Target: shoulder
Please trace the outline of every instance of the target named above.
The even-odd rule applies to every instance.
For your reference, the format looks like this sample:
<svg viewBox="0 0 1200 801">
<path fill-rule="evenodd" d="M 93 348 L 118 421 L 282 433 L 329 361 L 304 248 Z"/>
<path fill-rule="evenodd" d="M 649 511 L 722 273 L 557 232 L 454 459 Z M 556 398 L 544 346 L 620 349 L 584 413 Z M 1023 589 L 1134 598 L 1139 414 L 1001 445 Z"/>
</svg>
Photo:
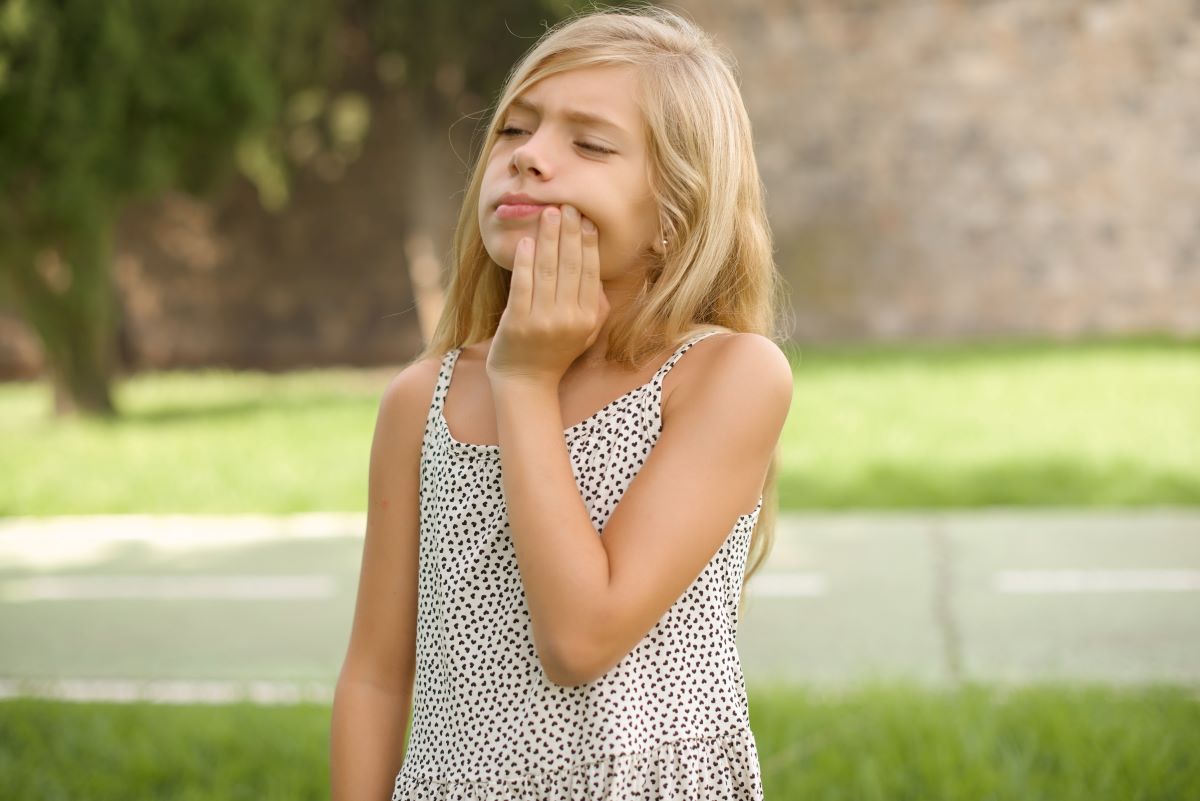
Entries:
<svg viewBox="0 0 1200 801">
<path fill-rule="evenodd" d="M 433 356 L 417 359 L 404 366 L 391 380 L 383 392 L 382 405 L 389 407 L 400 407 L 430 403 L 437 382 L 445 354 L 438 356 Z"/>
<path fill-rule="evenodd" d="M 736 405 L 754 413 L 773 412 L 784 417 L 791 404 L 793 391 L 793 374 L 789 359 L 777 343 L 763 335 L 747 332 L 732 332 L 708 337 L 694 344 L 671 370 L 680 374 L 664 408 L 664 412 L 700 405 L 716 405 L 735 398 L 744 399 Z"/>
<path fill-rule="evenodd" d="M 385 432 L 387 439 L 402 445 L 415 446 L 418 450 L 423 439 L 428 412 L 441 369 L 444 354 L 440 356 L 431 356 L 415 360 L 404 366 L 390 381 L 382 393 L 378 413 L 377 428 Z"/>
</svg>

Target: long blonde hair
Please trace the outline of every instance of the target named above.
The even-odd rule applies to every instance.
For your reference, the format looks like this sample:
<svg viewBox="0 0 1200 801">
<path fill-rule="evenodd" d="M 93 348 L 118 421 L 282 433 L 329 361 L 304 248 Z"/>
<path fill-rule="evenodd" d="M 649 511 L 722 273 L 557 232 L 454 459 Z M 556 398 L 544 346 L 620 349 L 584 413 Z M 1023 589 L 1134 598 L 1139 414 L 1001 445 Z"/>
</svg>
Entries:
<svg viewBox="0 0 1200 801">
<path fill-rule="evenodd" d="M 737 82 L 733 57 L 708 34 L 681 14 L 651 6 L 577 13 L 548 29 L 510 72 L 489 119 L 482 148 L 472 166 L 455 233 L 445 305 L 429 342 L 414 360 L 445 355 L 449 350 L 493 337 L 508 297 L 511 273 L 495 264 L 483 246 L 477 215 L 483 174 L 510 102 L 536 82 L 551 75 L 588 66 L 633 65 L 640 79 L 639 105 L 646 123 L 650 186 L 658 205 L 661 230 L 672 246 L 663 253 L 654 253 L 640 294 L 613 321 L 606 348 L 607 362 L 638 368 L 651 356 L 707 330 L 757 333 L 782 344 L 786 336 L 786 288 L 776 267 L 749 122 Z M 751 540 L 739 606 L 745 601 L 745 584 L 765 560 L 773 544 L 777 514 L 778 446 L 765 477 L 763 504 Z"/>
</svg>

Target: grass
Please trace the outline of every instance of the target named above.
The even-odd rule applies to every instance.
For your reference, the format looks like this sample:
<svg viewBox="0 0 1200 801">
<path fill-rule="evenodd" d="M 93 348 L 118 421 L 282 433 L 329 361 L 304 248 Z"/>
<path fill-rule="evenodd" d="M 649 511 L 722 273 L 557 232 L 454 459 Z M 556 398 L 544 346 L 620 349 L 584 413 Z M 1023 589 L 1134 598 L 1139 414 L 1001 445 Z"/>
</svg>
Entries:
<svg viewBox="0 0 1200 801">
<path fill-rule="evenodd" d="M 1070 801 L 1178 799 L 1193 797 L 1200 785 L 1200 701 L 1185 688 L 1157 685 L 1120 689 L 1098 685 L 1045 683 L 1010 689 L 973 684 L 941 692 L 921 689 L 903 682 L 873 682 L 840 696 L 822 697 L 810 691 L 761 691 L 751 697 L 751 720 L 758 739 L 767 798 L 831 801 L 900 801 L 904 799 L 1004 799 Z"/>
<path fill-rule="evenodd" d="M 938 692 L 902 682 L 877 682 L 831 695 L 796 686 L 749 688 L 751 724 L 757 740 L 766 798 L 772 801 L 918 801 L 984 799 L 991 801 L 1176 801 L 1195 797 L 1200 784 L 1200 700 L 1186 689 L 1157 685 L 1133 688 L 1047 684 L 1008 689 L 970 685 Z M 83 704 L 20 699 L 0 703 L 0 782 L 8 797 L 35 799 L 140 799 L 293 801 L 328 798 L 328 706 L 311 704 L 286 707 Z"/>
<path fill-rule="evenodd" d="M 999 506 L 1138 507 L 1200 503 L 1200 340 L 1137 339 L 1064 345 L 1040 342 L 791 349 L 796 383 L 793 406 L 781 440 L 780 499 L 783 510 L 859 508 L 961 508 Z M 132 376 L 115 385 L 115 399 L 124 416 L 112 423 L 49 418 L 49 389 L 42 383 L 11 383 L 0 388 L 0 515 L 112 513 L 286 513 L 306 511 L 361 511 L 365 505 L 369 451 L 379 399 L 394 369 L 298 371 L 281 375 L 220 371 L 170 372 Z"/>
<path fill-rule="evenodd" d="M 1064 345 L 1025 343 L 968 346 L 885 348 L 801 352 L 795 368 L 796 390 L 782 445 L 781 504 L 795 508 L 1052 506 L 1125 507 L 1200 504 L 1200 375 L 1200 341 L 1134 340 Z"/>
</svg>

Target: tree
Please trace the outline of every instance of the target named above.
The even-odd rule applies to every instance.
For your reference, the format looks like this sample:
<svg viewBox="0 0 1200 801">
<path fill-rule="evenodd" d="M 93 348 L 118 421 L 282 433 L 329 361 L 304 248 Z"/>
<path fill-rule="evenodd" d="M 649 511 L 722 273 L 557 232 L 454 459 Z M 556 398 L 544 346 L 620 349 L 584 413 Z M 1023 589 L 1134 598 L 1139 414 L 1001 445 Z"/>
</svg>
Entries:
<svg viewBox="0 0 1200 801">
<path fill-rule="evenodd" d="M 484 5 L 449 0 L 0 0 L 0 292 L 12 299 L 40 338 L 54 387 L 54 411 L 116 415 L 109 388 L 115 369 L 118 314 L 111 272 L 113 231 L 125 205 L 172 188 L 206 196 L 240 173 L 252 180 L 268 208 L 286 202 L 288 175 L 302 160 L 288 155 L 288 126 L 309 126 L 322 113 L 334 129 L 350 127 L 349 139 L 362 138 L 371 117 L 358 94 L 338 95 L 356 102 L 330 104 L 331 90 L 339 81 L 363 79 L 363 69 L 411 108 L 417 131 L 408 178 L 419 187 L 444 186 L 452 176 L 442 158 L 447 131 L 463 117 L 464 107 L 490 100 L 512 65 L 544 28 L 585 4 L 561 0 L 504 0 Z M 407 210 L 409 230 L 433 243 L 444 226 L 443 210 L 425 202 Z M 343 161 L 356 153 L 353 143 L 338 154 Z M 368 53 L 346 44 L 366 38 Z"/>
<path fill-rule="evenodd" d="M 109 389 L 115 361 L 116 312 L 110 264 L 114 225 L 125 203 L 174 187 L 200 195 L 216 188 L 239 172 L 264 172 L 263 141 L 278 121 L 288 95 L 303 87 L 328 81 L 334 70 L 334 0 L 66 0 L 3 0 L 0 10 L 0 283 L 41 338 L 54 385 L 56 412 L 115 413 Z"/>
</svg>

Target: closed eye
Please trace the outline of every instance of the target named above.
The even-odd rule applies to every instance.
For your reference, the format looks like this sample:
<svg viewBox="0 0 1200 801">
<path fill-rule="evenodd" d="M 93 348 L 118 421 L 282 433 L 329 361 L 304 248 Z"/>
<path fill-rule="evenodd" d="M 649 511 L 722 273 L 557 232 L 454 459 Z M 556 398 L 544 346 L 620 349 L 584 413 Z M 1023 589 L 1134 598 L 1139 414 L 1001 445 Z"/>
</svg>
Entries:
<svg viewBox="0 0 1200 801">
<path fill-rule="evenodd" d="M 574 143 L 584 149 L 603 154 L 614 154 L 616 151 L 586 142 L 581 141 Z M 501 129 L 498 133 L 502 136 L 509 137 L 513 137 L 520 134 L 526 134 L 529 132 L 512 126 Z"/>
</svg>

